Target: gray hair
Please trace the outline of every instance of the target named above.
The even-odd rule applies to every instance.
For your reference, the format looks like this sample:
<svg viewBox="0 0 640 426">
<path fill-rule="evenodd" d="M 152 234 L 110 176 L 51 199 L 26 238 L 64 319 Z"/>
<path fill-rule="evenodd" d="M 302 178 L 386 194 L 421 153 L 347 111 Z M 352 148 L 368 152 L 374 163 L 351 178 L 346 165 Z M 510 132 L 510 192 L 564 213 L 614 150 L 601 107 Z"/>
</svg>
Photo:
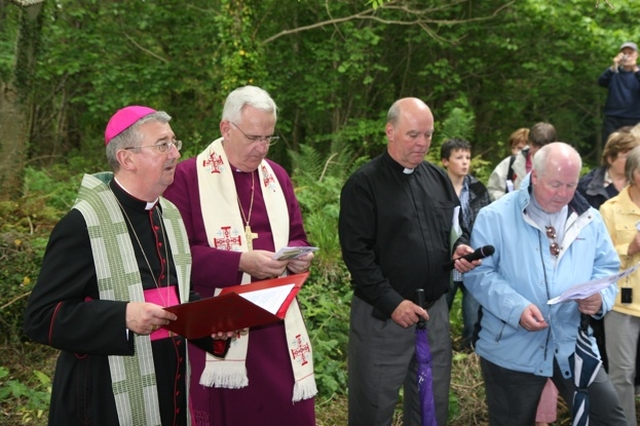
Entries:
<svg viewBox="0 0 640 426">
<path fill-rule="evenodd" d="M 556 158 L 567 158 L 572 154 L 578 159 L 578 170 L 581 170 L 582 166 L 582 160 L 577 150 L 569 144 L 562 142 L 552 142 L 552 143 L 545 145 L 539 149 L 533 157 L 532 162 L 532 169 L 537 171 L 538 176 L 542 176 L 546 173 L 548 164 L 556 162 Z"/>
<path fill-rule="evenodd" d="M 529 131 L 528 140 L 530 146 L 542 147 L 552 142 L 557 141 L 557 135 L 555 127 L 549 123 L 540 122 L 533 125 Z"/>
<path fill-rule="evenodd" d="M 145 116 L 140 119 L 112 139 L 106 146 L 106 155 L 108 163 L 114 172 L 116 172 L 121 168 L 116 155 L 119 150 L 131 147 L 136 147 L 140 146 L 145 135 L 137 130 L 143 124 L 152 121 L 156 121 L 166 125 L 172 118 L 165 111 L 156 111 L 156 112 Z"/>
<path fill-rule="evenodd" d="M 222 121 L 236 122 L 240 121 L 242 110 L 248 105 L 261 111 L 273 113 L 274 119 L 277 119 L 277 106 L 275 102 L 271 97 L 268 92 L 261 88 L 255 86 L 247 85 L 234 90 L 227 96 L 222 113 Z"/>
<path fill-rule="evenodd" d="M 392 105 L 389 110 L 387 114 L 387 123 L 389 123 L 393 126 L 395 127 L 399 120 L 401 113 L 400 100 L 396 100 Z"/>
<path fill-rule="evenodd" d="M 627 157 L 625 164 L 625 175 L 627 179 L 630 184 L 634 184 L 633 176 L 634 172 L 640 168 L 640 146 L 637 146 L 630 151 Z"/>
</svg>

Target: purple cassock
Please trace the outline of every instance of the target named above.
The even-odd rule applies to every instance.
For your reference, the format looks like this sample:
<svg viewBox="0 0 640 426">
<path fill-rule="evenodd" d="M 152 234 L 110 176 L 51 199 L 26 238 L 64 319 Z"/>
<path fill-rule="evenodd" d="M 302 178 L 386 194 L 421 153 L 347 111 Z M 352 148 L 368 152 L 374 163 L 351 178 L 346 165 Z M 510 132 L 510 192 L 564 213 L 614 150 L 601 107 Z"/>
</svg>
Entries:
<svg viewBox="0 0 640 426">
<path fill-rule="evenodd" d="M 315 425 L 314 398 L 292 403 L 294 377 L 290 360 L 283 321 L 262 327 L 251 328 L 246 363 L 249 385 L 240 389 L 228 389 L 204 387 L 198 383 L 205 365 L 205 352 L 193 345 L 189 346 L 191 367 L 191 404 L 198 426 L 269 425 Z M 208 244 L 203 221 L 200 202 L 195 158 L 190 158 L 178 164 L 174 182 L 163 195 L 177 206 L 183 216 L 190 242 L 193 260 L 192 281 L 194 288 L 203 298 L 212 297 L 215 288 L 240 284 L 242 275 L 238 270 L 241 253 L 214 249 Z M 299 206 L 294 194 L 292 183 L 285 170 L 274 162 L 268 160 L 283 189 L 290 220 L 289 246 L 308 246 Z M 275 251 L 270 226 L 262 193 L 258 190 L 255 195 L 250 221 L 252 231 L 259 236 L 253 242 L 253 249 Z M 251 173 L 233 172 L 234 179 L 240 203 L 243 207 L 246 215 L 251 199 Z"/>
</svg>

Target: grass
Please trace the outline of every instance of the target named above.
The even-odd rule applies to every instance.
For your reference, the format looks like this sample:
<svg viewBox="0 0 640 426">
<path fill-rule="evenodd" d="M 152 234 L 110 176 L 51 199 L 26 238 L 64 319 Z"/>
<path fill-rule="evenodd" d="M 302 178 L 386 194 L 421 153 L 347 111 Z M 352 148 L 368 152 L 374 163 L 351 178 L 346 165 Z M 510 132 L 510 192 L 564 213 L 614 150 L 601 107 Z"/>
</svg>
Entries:
<svg viewBox="0 0 640 426">
<path fill-rule="evenodd" d="M 450 401 L 450 412 L 448 426 L 488 426 L 488 416 L 485 401 L 484 387 L 481 376 L 478 357 L 474 354 L 455 352 L 453 358 L 452 379 Z M 347 425 L 347 398 L 344 394 L 324 401 L 316 401 L 317 426 L 328 426 Z M 559 398 L 558 411 L 558 420 L 552 424 L 558 426 L 567 426 L 571 424 L 570 414 L 563 400 Z M 400 409 L 398 409 L 394 419 L 393 426 L 402 426 L 402 419 Z"/>
<path fill-rule="evenodd" d="M 474 354 L 454 352 L 450 405 L 450 415 L 448 426 L 480 426 L 488 425 L 486 408 L 484 400 L 484 388 L 479 369 L 478 357 Z M 35 369 L 52 377 L 57 351 L 40 345 L 28 343 L 22 348 L 12 348 L 2 347 L 1 351 L 5 356 L 3 362 L 8 361 L 11 377 L 0 378 L 0 389 L 7 386 L 8 381 L 18 377 L 30 378 Z M 0 402 L 0 424 L 11 426 L 25 425 L 42 426 L 46 425 L 47 407 L 40 406 L 29 410 L 27 398 L 34 396 L 26 391 L 19 398 L 6 398 Z M 343 395 L 335 395 L 327 399 L 316 398 L 317 426 L 330 426 L 347 425 L 347 397 Z M 554 425 L 571 425 L 570 418 L 564 402 L 559 400 L 558 420 Z M 402 426 L 401 411 L 397 410 L 392 426 Z M 29 383 L 35 386 L 40 385 L 29 378 Z"/>
</svg>

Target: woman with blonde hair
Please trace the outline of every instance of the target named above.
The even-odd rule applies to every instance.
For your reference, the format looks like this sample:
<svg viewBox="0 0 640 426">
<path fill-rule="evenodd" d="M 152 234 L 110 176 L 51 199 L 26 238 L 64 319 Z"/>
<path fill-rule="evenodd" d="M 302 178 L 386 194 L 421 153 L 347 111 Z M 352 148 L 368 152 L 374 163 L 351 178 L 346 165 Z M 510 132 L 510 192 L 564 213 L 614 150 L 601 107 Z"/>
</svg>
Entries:
<svg viewBox="0 0 640 426">
<path fill-rule="evenodd" d="M 636 425 L 635 390 L 634 382 L 636 370 L 636 360 L 640 330 L 640 271 L 636 271 L 618 282 L 618 292 L 612 310 L 606 314 L 604 321 L 606 340 L 606 348 L 609 361 L 608 372 L 630 425 Z M 600 211 L 620 259 L 620 269 L 624 270 L 640 262 L 640 147 L 635 147 L 628 155 L 625 165 L 625 174 L 629 184 L 616 196 L 607 201 L 601 206 Z"/>
<path fill-rule="evenodd" d="M 592 170 L 580 179 L 578 186 L 578 190 L 586 199 L 592 207 L 599 209 L 602 204 L 609 199 L 617 195 L 620 191 L 627 183 L 627 177 L 625 174 L 625 163 L 628 154 L 631 150 L 640 145 L 640 136 L 635 136 L 632 132 L 616 131 L 610 135 L 603 150 L 601 161 L 602 165 Z"/>
</svg>

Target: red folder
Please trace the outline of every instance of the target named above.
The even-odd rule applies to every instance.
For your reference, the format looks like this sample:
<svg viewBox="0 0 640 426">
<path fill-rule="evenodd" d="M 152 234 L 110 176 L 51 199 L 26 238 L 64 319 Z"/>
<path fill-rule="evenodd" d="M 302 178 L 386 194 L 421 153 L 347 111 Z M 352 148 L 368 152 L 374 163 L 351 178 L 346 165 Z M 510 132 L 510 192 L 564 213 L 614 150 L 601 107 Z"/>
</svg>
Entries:
<svg viewBox="0 0 640 426">
<path fill-rule="evenodd" d="M 164 309 L 175 314 L 178 318 L 163 327 L 189 339 L 196 339 L 211 335 L 212 333 L 239 330 L 249 327 L 259 326 L 283 320 L 287 310 L 310 273 L 306 273 L 266 280 L 244 285 L 239 285 L 223 288 L 220 294 L 214 297 L 172 306 Z M 239 293 L 247 293 L 290 284 L 295 284 L 279 308 L 275 315 L 262 307 L 242 297 Z"/>
</svg>

